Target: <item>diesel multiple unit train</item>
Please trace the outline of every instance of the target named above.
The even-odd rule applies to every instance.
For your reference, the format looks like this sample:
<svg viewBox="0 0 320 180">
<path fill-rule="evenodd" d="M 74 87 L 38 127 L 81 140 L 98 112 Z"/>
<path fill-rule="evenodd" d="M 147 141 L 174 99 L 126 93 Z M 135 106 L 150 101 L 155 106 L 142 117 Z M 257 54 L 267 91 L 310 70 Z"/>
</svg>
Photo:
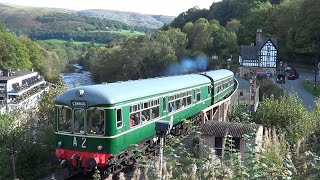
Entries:
<svg viewBox="0 0 320 180">
<path fill-rule="evenodd" d="M 173 121 L 173 126 L 171 133 L 178 135 L 185 130 L 182 121 L 196 116 L 202 110 L 214 104 L 229 95 L 234 89 L 234 85 L 233 72 L 226 70 L 214 70 L 196 74 L 183 75 L 122 82 L 85 86 L 70 89 L 58 96 L 55 101 L 55 109 L 56 121 L 55 130 L 57 147 L 56 150 L 56 156 L 61 160 L 62 164 L 85 171 L 88 171 L 97 167 L 107 172 L 115 172 L 127 165 L 134 163 L 135 159 L 134 151 L 137 147 L 142 153 L 155 152 L 158 145 L 158 140 L 155 128 L 155 122 L 160 121 Z"/>
</svg>

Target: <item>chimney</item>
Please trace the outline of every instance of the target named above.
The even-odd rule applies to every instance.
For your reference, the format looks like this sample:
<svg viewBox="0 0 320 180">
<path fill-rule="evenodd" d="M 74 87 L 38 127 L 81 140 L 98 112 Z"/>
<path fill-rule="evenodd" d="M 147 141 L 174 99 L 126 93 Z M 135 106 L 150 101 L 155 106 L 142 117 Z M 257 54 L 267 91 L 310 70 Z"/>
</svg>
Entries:
<svg viewBox="0 0 320 180">
<path fill-rule="evenodd" d="M 262 29 L 257 29 L 256 34 L 256 46 L 260 40 L 261 42 L 262 40 Z"/>
</svg>

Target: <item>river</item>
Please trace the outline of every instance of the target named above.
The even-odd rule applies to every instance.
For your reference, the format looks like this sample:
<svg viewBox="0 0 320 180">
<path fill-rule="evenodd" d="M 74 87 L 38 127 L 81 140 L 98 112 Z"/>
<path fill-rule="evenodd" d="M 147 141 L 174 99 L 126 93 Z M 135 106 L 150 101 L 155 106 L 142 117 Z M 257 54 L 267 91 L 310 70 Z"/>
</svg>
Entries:
<svg viewBox="0 0 320 180">
<path fill-rule="evenodd" d="M 76 69 L 75 70 L 74 72 L 66 73 L 61 73 L 61 77 L 62 76 L 65 83 L 69 88 L 73 88 L 79 85 L 79 86 L 92 85 L 97 83 L 92 79 L 91 74 L 90 72 L 82 70 L 83 68 L 83 67 L 77 64 L 75 64 L 72 66 Z"/>
</svg>

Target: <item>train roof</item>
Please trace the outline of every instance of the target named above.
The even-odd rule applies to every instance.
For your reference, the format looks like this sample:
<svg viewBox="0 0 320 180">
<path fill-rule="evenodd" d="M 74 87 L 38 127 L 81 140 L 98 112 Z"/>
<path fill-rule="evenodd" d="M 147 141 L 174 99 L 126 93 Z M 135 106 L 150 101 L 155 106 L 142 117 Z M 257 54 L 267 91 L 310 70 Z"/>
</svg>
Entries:
<svg viewBox="0 0 320 180">
<path fill-rule="evenodd" d="M 85 86 L 70 89 L 60 95 L 56 99 L 56 103 L 62 105 L 66 105 L 71 106 L 71 101 L 86 101 L 88 107 L 97 105 L 101 105 L 114 104 L 137 99 L 141 98 L 183 89 L 202 85 L 211 83 L 210 79 L 204 76 L 196 74 L 192 74 L 188 75 L 184 75 L 165 77 L 148 79 L 129 81 L 95 85 Z M 78 94 L 80 90 L 84 91 L 83 95 L 79 96 Z"/>
<path fill-rule="evenodd" d="M 226 70 L 224 69 L 222 69 L 220 70 L 207 71 L 200 74 L 203 74 L 213 79 L 213 81 L 217 81 L 222 79 L 225 78 L 232 76 L 233 77 L 234 75 L 232 71 Z"/>
</svg>

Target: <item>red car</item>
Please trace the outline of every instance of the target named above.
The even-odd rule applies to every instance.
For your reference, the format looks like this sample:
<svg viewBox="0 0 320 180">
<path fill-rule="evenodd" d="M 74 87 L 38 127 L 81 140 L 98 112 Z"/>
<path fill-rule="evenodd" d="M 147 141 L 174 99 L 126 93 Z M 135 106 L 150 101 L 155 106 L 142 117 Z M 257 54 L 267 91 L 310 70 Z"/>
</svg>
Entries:
<svg viewBox="0 0 320 180">
<path fill-rule="evenodd" d="M 299 78 L 299 75 L 294 67 L 288 67 L 285 69 L 286 75 L 287 73 L 287 78 L 293 80 Z"/>
</svg>

